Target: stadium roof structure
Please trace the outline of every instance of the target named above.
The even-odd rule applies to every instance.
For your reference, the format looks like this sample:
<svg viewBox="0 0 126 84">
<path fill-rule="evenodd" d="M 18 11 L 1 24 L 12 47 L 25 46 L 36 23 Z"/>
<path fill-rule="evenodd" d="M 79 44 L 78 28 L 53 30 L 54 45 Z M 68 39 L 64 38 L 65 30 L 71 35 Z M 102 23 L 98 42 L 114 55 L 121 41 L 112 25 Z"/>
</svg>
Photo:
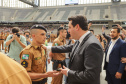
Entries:
<svg viewBox="0 0 126 84">
<path fill-rule="evenodd" d="M 45 23 L 55 24 L 68 23 L 68 17 L 73 16 L 78 14 L 85 15 L 89 21 L 90 20 L 97 22 L 98 21 L 104 22 L 105 21 L 110 21 L 117 22 L 126 21 L 126 11 L 123 10 L 126 10 L 126 2 L 121 2 L 119 3 L 114 4 L 112 3 L 96 4 L 79 5 L 74 6 L 70 6 L 48 7 L 41 7 L 25 8 L 12 8 L 4 7 L 0 7 L 0 22 L 3 23 L 11 23 L 13 24 L 15 22 L 31 22 L 40 23 L 47 24 Z"/>
<path fill-rule="evenodd" d="M 18 0 L 21 1 L 34 7 L 38 7 L 39 6 L 39 2 L 35 3 L 35 1 L 33 0 Z M 38 1 L 39 1 L 40 0 L 38 0 Z"/>
</svg>

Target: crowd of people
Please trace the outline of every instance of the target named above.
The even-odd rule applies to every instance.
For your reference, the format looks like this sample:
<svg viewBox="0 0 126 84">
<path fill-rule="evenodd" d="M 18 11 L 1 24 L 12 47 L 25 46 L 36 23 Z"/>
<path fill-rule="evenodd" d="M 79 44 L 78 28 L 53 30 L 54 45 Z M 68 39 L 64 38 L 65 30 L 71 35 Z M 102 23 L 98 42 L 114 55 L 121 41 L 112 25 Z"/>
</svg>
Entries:
<svg viewBox="0 0 126 84">
<path fill-rule="evenodd" d="M 101 74 L 103 60 L 105 61 L 104 66 L 104 70 L 106 71 L 106 75 L 105 80 L 106 80 L 108 84 L 126 84 L 126 51 L 125 53 L 126 47 L 126 39 L 125 41 L 126 30 L 118 24 L 115 25 L 117 26 L 112 27 L 109 34 L 105 34 L 105 28 L 103 25 L 102 30 L 102 35 L 98 34 L 94 35 L 95 30 L 90 29 L 91 25 L 92 27 L 92 23 L 88 24 L 87 19 L 85 16 L 77 15 L 68 18 L 69 22 L 68 25 L 68 29 L 63 26 L 63 25 L 58 28 L 57 33 L 58 34 L 47 33 L 48 29 L 41 25 L 34 25 L 29 29 L 20 29 L 17 27 L 1 29 L 0 38 L 0 46 L 1 50 L 5 50 L 5 54 L 0 53 L 0 67 L 1 65 L 0 73 L 1 75 L 0 80 L 0 84 L 47 84 L 47 78 L 52 76 L 52 80 L 51 84 L 62 84 L 63 79 L 64 77 L 65 84 L 103 84 L 101 83 L 100 82 L 100 72 Z M 49 64 L 51 60 L 53 64 L 52 71 L 47 72 L 47 61 Z M 45 45 L 45 41 L 53 43 L 52 44 L 52 46 L 49 46 Z M 103 59 L 104 53 L 105 55 L 105 59 Z"/>
</svg>

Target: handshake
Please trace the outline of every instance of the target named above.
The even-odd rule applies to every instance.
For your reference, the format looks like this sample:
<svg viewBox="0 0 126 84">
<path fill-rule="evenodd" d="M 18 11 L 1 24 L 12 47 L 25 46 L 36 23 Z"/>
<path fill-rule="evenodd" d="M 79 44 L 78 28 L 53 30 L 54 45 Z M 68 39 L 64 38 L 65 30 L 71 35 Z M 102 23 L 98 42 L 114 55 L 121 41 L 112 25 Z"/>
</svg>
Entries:
<svg viewBox="0 0 126 84">
<path fill-rule="evenodd" d="M 49 71 L 45 73 L 45 78 L 48 77 L 55 77 L 59 75 L 60 73 L 61 75 L 61 72 L 53 71 Z"/>
<path fill-rule="evenodd" d="M 68 76 L 68 72 L 70 69 L 64 66 L 65 65 L 61 63 L 62 67 L 63 68 L 58 68 L 57 71 L 59 71 L 63 74 L 67 76 Z M 47 46 L 43 45 L 42 44 L 43 50 L 44 48 L 47 52 Z M 49 52 L 49 56 L 52 57 L 53 57 L 53 53 L 51 52 Z M 50 63 L 51 58 L 50 60 L 49 58 L 48 63 Z"/>
<path fill-rule="evenodd" d="M 46 77 L 55 77 L 61 74 L 61 73 L 67 76 L 67 71 L 70 70 L 64 66 L 63 66 L 64 69 L 61 68 L 59 68 L 60 70 L 59 71 L 56 71 L 54 70 L 54 71 L 49 71 L 45 73 L 45 76 L 44 76 L 46 78 Z M 60 71 L 60 72 L 59 72 Z"/>
</svg>

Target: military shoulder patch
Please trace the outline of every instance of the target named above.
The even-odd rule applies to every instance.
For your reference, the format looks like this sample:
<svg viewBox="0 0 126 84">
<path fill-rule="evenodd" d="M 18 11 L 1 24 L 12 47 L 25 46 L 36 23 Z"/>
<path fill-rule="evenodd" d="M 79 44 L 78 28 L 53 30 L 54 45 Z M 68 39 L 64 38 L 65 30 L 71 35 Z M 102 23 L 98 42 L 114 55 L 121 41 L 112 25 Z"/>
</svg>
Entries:
<svg viewBox="0 0 126 84">
<path fill-rule="evenodd" d="M 29 67 L 28 66 L 28 63 L 25 61 L 24 61 L 20 64 L 25 68 Z"/>
<path fill-rule="evenodd" d="M 55 46 L 58 46 L 58 43 L 55 43 Z"/>
<path fill-rule="evenodd" d="M 29 55 L 27 54 L 23 54 L 22 59 L 24 59 L 28 60 L 29 59 Z"/>
</svg>

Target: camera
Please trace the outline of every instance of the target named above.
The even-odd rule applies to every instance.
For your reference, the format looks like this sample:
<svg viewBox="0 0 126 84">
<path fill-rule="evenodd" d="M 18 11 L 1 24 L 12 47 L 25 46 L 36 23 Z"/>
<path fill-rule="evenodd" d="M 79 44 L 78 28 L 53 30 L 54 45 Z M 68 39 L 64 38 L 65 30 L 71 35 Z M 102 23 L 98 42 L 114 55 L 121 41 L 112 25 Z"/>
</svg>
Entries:
<svg viewBox="0 0 126 84">
<path fill-rule="evenodd" d="M 29 35 L 26 35 L 27 38 L 29 38 Z"/>
<path fill-rule="evenodd" d="M 18 33 L 14 34 L 18 36 L 16 37 L 20 37 L 20 34 Z"/>
</svg>

